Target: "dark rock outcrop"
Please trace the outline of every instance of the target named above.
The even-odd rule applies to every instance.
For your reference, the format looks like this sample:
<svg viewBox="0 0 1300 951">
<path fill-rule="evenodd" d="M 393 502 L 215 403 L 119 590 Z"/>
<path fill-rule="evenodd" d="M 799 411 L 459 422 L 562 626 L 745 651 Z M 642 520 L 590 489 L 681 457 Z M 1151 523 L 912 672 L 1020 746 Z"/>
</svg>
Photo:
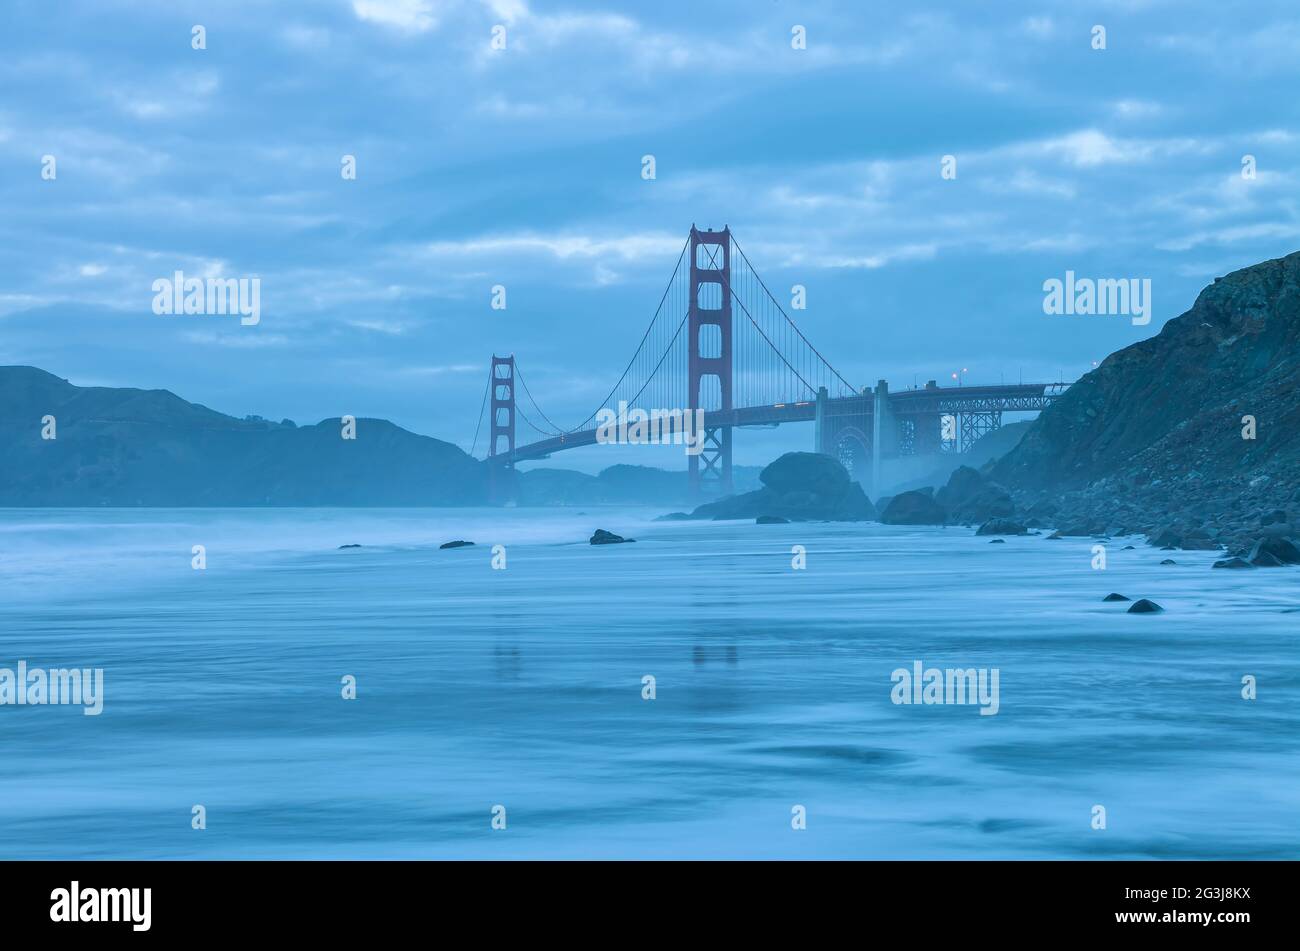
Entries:
<svg viewBox="0 0 1300 951">
<path fill-rule="evenodd" d="M 793 521 L 809 520 L 862 521 L 876 518 L 875 509 L 858 483 L 851 481 L 847 472 L 837 460 L 823 454 L 799 452 L 785 454 L 764 469 L 759 476 L 764 488 L 701 505 L 692 512 L 692 518 L 731 519 L 755 519 L 764 515 L 777 516 Z"/>
<path fill-rule="evenodd" d="M 455 540 L 444 543 L 439 546 L 440 549 L 453 549 L 465 547 L 472 547 L 475 543 L 471 541 L 461 540 Z"/>
<path fill-rule="evenodd" d="M 338 550 L 351 549 L 361 548 L 362 546 L 358 543 L 351 543 L 338 546 Z"/>
<path fill-rule="evenodd" d="M 903 525 L 943 525 L 947 520 L 947 511 L 937 503 L 929 489 L 920 489 L 901 493 L 893 497 L 885 510 L 880 513 L 880 521 L 886 524 Z"/>
<path fill-rule="evenodd" d="M 607 531 L 602 529 L 597 529 L 590 539 L 590 545 L 604 545 L 611 544 L 630 543 L 635 541 L 635 539 L 629 539 Z"/>
<path fill-rule="evenodd" d="M 947 484 L 934 493 L 934 501 L 947 512 L 949 521 L 961 524 L 979 524 L 994 518 L 1008 518 L 1014 513 L 1015 507 L 1010 495 L 1004 488 L 990 481 L 976 470 L 968 466 L 959 466 L 951 475 Z"/>
<path fill-rule="evenodd" d="M 1300 252 L 1230 273 L 1204 289 L 1188 312 L 1166 323 L 1158 334 L 1112 354 L 1045 410 L 1017 446 L 991 468 L 990 477 L 1008 487 L 1022 512 L 1050 496 L 1064 514 L 1055 521 L 1097 519 L 1112 527 L 1152 535 L 1158 547 L 1238 550 L 1265 535 L 1300 536 L 1290 514 L 1300 497 L 1300 346 L 1300 256 Z"/>
<path fill-rule="evenodd" d="M 1127 602 L 1132 600 L 1128 597 L 1118 593 L 1110 593 L 1102 600 L 1105 602 Z"/>
<path fill-rule="evenodd" d="M 790 520 L 780 516 L 766 515 L 762 515 L 755 518 L 755 523 L 760 525 L 769 524 L 789 524 Z"/>
</svg>

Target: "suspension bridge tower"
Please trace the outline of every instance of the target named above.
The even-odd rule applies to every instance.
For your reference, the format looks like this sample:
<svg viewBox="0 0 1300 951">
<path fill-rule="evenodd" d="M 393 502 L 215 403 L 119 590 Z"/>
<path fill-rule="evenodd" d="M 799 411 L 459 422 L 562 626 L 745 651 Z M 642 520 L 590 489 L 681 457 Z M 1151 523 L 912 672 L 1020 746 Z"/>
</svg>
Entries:
<svg viewBox="0 0 1300 951">
<path fill-rule="evenodd" d="M 690 234 L 689 248 L 690 256 L 688 322 L 688 410 L 702 408 L 709 412 L 717 410 L 728 421 L 733 408 L 732 310 L 731 271 L 731 232 L 726 226 L 721 232 L 699 231 L 693 224 Z M 691 491 L 698 496 L 706 494 L 726 495 L 732 493 L 732 427 L 728 426 L 705 427 L 701 453 L 689 456 L 689 479 Z"/>
<path fill-rule="evenodd" d="M 488 448 L 489 464 L 489 491 L 493 502 L 503 502 L 513 493 L 515 485 L 514 460 L 516 433 L 515 378 L 515 358 L 513 354 L 507 357 L 497 357 L 494 353 L 492 357 L 491 378 L 491 403 L 490 440 Z M 503 456 L 500 462 L 494 462 L 497 456 Z"/>
</svg>

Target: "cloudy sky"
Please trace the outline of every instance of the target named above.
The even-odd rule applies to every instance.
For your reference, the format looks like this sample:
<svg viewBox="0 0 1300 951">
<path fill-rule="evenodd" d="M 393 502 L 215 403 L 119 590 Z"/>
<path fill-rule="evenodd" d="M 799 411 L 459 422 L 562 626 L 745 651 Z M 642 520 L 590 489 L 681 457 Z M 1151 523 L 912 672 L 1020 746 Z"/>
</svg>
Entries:
<svg viewBox="0 0 1300 951">
<path fill-rule="evenodd" d="M 1156 332 L 1218 274 L 1300 249 L 1300 13 L 1291 2 L 863 3 L 691 0 L 615 4 L 560 0 L 213 0 L 6 0 L 0 31 L 0 364 L 33 364 L 80 384 L 165 388 L 224 412 L 311 421 L 344 413 L 382 417 L 470 448 L 491 353 L 516 353 L 545 412 L 560 424 L 583 419 L 607 392 L 644 332 L 690 225 L 732 228 L 770 287 L 807 286 L 800 327 L 850 381 L 908 386 L 967 367 L 967 381 L 1075 379 L 1110 352 Z M 153 281 L 179 270 L 191 276 L 260 277 L 262 322 L 152 313 Z M 1082 276 L 1152 280 L 1153 321 L 1043 314 L 1043 282 L 1071 270 Z M 767 462 L 775 437 L 740 436 L 737 462 Z M 610 461 L 594 449 L 552 463 L 590 469 Z M 779 434 L 800 449 L 812 438 L 799 427 Z M 494 284 L 507 287 L 507 309 L 490 308 Z M 341 177 L 343 155 L 356 156 L 356 180 Z M 941 177 L 942 156 L 956 156 L 956 178 Z M 656 156 L 656 179 L 641 178 L 645 154 Z M 806 49 L 791 48 L 793 26 L 806 28 Z M 207 49 L 192 49 L 193 26 L 204 26 Z M 1095 25 L 1105 26 L 1106 49 L 1093 49 Z M 506 49 L 491 48 L 499 24 Z"/>
</svg>

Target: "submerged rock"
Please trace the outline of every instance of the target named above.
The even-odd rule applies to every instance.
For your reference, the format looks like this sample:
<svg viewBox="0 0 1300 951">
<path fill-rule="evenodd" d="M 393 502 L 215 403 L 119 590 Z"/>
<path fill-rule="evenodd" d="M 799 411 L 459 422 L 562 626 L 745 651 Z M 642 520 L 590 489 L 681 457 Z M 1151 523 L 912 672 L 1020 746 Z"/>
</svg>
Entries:
<svg viewBox="0 0 1300 951">
<path fill-rule="evenodd" d="M 760 525 L 769 524 L 789 524 L 790 520 L 781 516 L 767 515 L 762 515 L 755 518 L 755 523 Z"/>
<path fill-rule="evenodd" d="M 590 539 L 590 545 L 598 545 L 627 543 L 634 542 L 636 539 L 628 539 L 602 529 L 597 529 Z"/>
<path fill-rule="evenodd" d="M 1175 560 L 1166 558 L 1168 559 L 1163 559 L 1159 564 L 1163 566 L 1168 565 L 1177 565 L 1177 562 Z"/>
<path fill-rule="evenodd" d="M 1248 569 L 1253 567 L 1250 563 L 1240 557 L 1233 557 L 1231 558 L 1217 561 L 1213 563 L 1212 567 L 1218 569 Z"/>
<path fill-rule="evenodd" d="M 982 524 L 976 532 L 976 536 L 993 535 L 1024 535 L 1029 533 L 1026 527 L 1010 519 L 998 517 L 990 519 Z"/>
<path fill-rule="evenodd" d="M 990 540 L 989 544 L 1006 544 L 1005 539 L 1001 538 L 995 538 Z"/>
<path fill-rule="evenodd" d="M 1121 594 L 1112 592 L 1103 599 L 1104 602 L 1127 602 L 1132 600 L 1128 597 Z"/>
<path fill-rule="evenodd" d="M 338 550 L 357 548 L 363 547 L 357 543 L 351 543 L 338 546 Z"/>
<path fill-rule="evenodd" d="M 475 543 L 471 541 L 461 540 L 453 540 L 445 543 L 439 546 L 442 549 L 452 549 L 466 547 L 472 547 Z"/>
<path fill-rule="evenodd" d="M 1163 607 L 1153 601 L 1144 598 L 1137 601 L 1131 605 L 1126 613 L 1137 613 L 1141 614 L 1150 613 L 1160 613 L 1164 611 Z"/>
</svg>

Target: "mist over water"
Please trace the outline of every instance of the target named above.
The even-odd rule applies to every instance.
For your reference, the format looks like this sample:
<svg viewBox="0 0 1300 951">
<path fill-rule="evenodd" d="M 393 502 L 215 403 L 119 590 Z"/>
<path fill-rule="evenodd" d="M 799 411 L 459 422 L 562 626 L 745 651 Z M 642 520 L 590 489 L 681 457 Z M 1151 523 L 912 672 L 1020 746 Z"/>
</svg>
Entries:
<svg viewBox="0 0 1300 951">
<path fill-rule="evenodd" d="M 655 511 L 594 508 L 584 515 L 564 510 L 0 510 L 0 666 L 103 667 L 104 713 L 86 718 L 78 706 L 0 707 L 0 855 L 5 858 L 321 857 L 1252 858 L 1300 856 L 1300 676 L 1295 666 L 1300 589 L 1291 570 L 1210 571 L 1216 552 L 1167 553 L 1119 539 L 1107 543 L 1107 570 L 1091 570 L 1093 539 L 1010 538 L 996 546 L 964 529 L 918 529 L 866 524 L 653 523 Z M 981 717 L 978 706 L 893 705 L 891 672 L 921 660 L 927 667 L 998 668 L 1000 711 Z M 1167 613 L 1139 617 L 1101 599 L 1111 591 L 1157 600 Z M 638 539 L 635 545 L 591 547 L 586 540 L 597 526 Z M 1258 700 L 1242 700 L 1242 676 L 1258 678 Z M 807 830 L 791 830 L 792 806 L 807 807 Z M 207 570 L 191 570 L 194 544 L 207 546 Z M 207 830 L 190 829 L 193 805 L 207 808 Z M 491 808 L 506 806 L 507 830 L 491 830 Z M 506 546 L 507 569 L 491 569 L 492 545 Z M 343 676 L 357 677 L 357 700 L 341 699 Z M 807 569 L 792 570 L 792 545 L 806 547 Z M 642 700 L 643 676 L 656 677 L 657 699 Z M 1096 804 L 1106 807 L 1107 829 L 1090 828 Z M 475 540 L 475 548 L 439 551 L 442 541 Z"/>
</svg>

